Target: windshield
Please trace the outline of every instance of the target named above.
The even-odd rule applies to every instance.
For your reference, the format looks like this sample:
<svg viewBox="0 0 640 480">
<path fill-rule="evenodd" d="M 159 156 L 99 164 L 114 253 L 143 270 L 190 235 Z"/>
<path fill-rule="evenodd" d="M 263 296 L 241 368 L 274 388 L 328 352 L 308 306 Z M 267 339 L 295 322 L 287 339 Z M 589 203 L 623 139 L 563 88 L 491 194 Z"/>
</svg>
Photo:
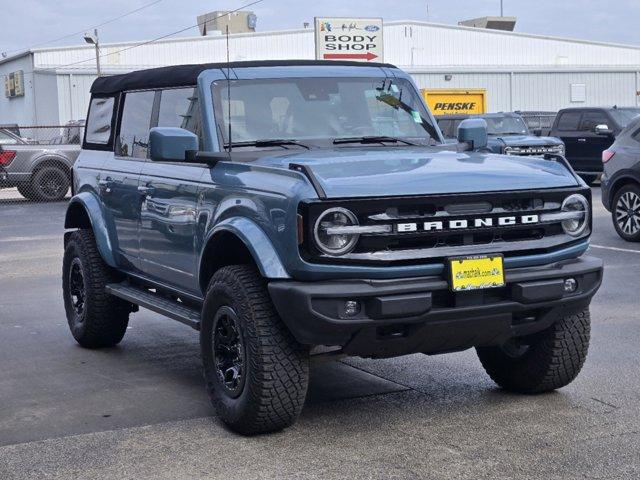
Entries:
<svg viewBox="0 0 640 480">
<path fill-rule="evenodd" d="M 623 128 L 627 126 L 632 119 L 640 114 L 640 108 L 618 108 L 610 111 L 611 114 L 615 121 Z"/>
<path fill-rule="evenodd" d="M 522 118 L 517 116 L 508 116 L 503 116 L 482 117 L 487 123 L 487 133 L 490 135 L 529 135 L 529 130 Z"/>
<path fill-rule="evenodd" d="M 388 137 L 381 144 L 390 139 L 400 139 L 399 145 L 414 144 L 427 145 L 439 143 L 439 136 L 423 103 L 412 85 L 407 81 L 400 79 L 391 80 L 379 78 L 284 78 L 271 79 L 234 80 L 228 85 L 226 81 L 217 81 L 212 84 L 215 112 L 221 140 L 227 146 L 229 142 L 229 118 L 231 125 L 231 136 L 233 145 L 269 140 L 296 141 L 309 145 L 318 146 L 339 140 L 367 137 Z M 229 103 L 228 88 L 232 96 Z"/>
</svg>

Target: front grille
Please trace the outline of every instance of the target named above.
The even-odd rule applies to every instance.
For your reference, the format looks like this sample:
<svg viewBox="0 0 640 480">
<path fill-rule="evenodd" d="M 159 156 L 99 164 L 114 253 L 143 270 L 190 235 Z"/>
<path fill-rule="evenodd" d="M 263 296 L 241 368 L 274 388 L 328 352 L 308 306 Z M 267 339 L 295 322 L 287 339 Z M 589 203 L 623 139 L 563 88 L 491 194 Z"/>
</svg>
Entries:
<svg viewBox="0 0 640 480">
<path fill-rule="evenodd" d="M 500 192 L 456 195 L 441 195 L 426 197 L 409 197 L 313 202 L 301 205 L 301 214 L 308 219 L 301 251 L 307 260 L 319 262 L 382 263 L 394 263 L 409 264 L 426 259 L 442 258 L 450 256 L 497 252 L 507 256 L 551 251 L 559 246 L 575 242 L 575 238 L 564 233 L 560 220 L 552 216 L 560 212 L 562 201 L 572 193 L 576 193 L 576 189 L 554 189 L 550 190 Z M 385 231 L 379 228 L 373 233 L 362 233 L 353 251 L 341 257 L 326 256 L 314 246 L 312 227 L 320 214 L 331 207 L 347 208 L 355 214 L 361 227 L 391 226 Z M 579 191 L 590 199 L 590 190 Z"/>
<path fill-rule="evenodd" d="M 561 146 L 515 146 L 513 147 L 504 147 L 504 153 L 508 155 L 529 156 L 540 156 L 552 154 L 556 154 L 564 155 L 564 148 Z"/>
</svg>

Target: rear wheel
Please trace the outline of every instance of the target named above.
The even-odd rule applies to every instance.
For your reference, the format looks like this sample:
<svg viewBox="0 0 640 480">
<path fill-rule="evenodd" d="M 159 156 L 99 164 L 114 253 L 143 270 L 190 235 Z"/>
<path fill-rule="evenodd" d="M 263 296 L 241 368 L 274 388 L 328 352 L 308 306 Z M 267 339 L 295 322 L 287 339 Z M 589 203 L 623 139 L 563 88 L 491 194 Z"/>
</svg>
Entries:
<svg viewBox="0 0 640 480">
<path fill-rule="evenodd" d="M 631 184 L 625 186 L 618 190 L 614 196 L 612 206 L 612 217 L 615 229 L 620 237 L 627 241 L 636 242 L 640 242 L 640 187 Z"/>
<path fill-rule="evenodd" d="M 210 398 L 221 420 L 236 432 L 247 435 L 278 431 L 293 424 L 302 409 L 307 390 L 309 374 L 309 350 L 294 339 L 275 311 L 267 291 L 265 282 L 256 269 L 245 265 L 223 267 L 213 277 L 208 288 L 203 309 L 200 339 L 205 381 Z"/>
<path fill-rule="evenodd" d="M 70 176 L 67 168 L 57 165 L 45 165 L 37 170 L 32 177 L 30 183 L 31 196 L 24 195 L 30 199 L 49 202 L 62 200 L 66 195 L 70 186 Z"/>
<path fill-rule="evenodd" d="M 98 251 L 93 234 L 90 230 L 77 230 L 71 234 L 65 250 L 63 262 L 63 287 L 64 303 L 69 326 L 73 336 L 80 345 L 87 348 L 113 347 L 122 340 L 127 328 L 131 305 L 124 301 L 107 293 L 105 289 L 106 285 L 118 281 L 116 275 L 109 266 L 104 263 Z"/>
<path fill-rule="evenodd" d="M 513 392 L 531 394 L 547 392 L 564 387 L 576 378 L 582 367 L 587 355 L 590 336 L 590 320 L 589 309 L 578 313 L 565 316 L 546 330 L 531 336 L 512 340 L 503 346 L 476 348 L 479 358 L 487 373 L 500 387 Z"/>
<path fill-rule="evenodd" d="M 34 195 L 33 190 L 30 183 L 23 183 L 17 185 L 17 189 L 20 194 L 25 198 L 29 200 L 36 200 L 36 196 Z"/>
</svg>

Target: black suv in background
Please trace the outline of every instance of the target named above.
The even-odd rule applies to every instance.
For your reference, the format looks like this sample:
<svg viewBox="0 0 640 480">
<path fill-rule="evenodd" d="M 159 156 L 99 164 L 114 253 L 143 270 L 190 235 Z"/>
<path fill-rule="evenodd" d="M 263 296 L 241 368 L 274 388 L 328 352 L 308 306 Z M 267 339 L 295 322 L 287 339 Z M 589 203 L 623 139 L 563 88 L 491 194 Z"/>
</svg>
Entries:
<svg viewBox="0 0 640 480">
<path fill-rule="evenodd" d="M 550 136 L 557 137 L 564 142 L 566 150 L 566 158 L 572 166 L 588 184 L 593 183 L 603 171 L 602 162 L 602 152 L 608 148 L 614 141 L 616 137 L 629 123 L 635 116 L 640 115 L 640 107 L 619 107 L 615 106 L 602 108 L 571 108 L 560 110 L 551 129 Z"/>
</svg>

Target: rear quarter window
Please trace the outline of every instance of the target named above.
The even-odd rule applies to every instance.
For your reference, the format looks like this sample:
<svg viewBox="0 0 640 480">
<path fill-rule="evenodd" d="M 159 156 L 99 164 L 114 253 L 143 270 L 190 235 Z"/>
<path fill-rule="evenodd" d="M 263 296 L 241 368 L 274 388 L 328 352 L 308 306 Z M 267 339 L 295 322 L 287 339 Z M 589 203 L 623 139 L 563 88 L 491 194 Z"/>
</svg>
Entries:
<svg viewBox="0 0 640 480">
<path fill-rule="evenodd" d="M 103 145 L 107 145 L 111 138 L 115 101 L 114 97 L 104 97 L 102 98 L 93 98 L 90 103 L 89 111 L 86 129 L 86 136 L 85 140 L 87 144 Z"/>
</svg>

